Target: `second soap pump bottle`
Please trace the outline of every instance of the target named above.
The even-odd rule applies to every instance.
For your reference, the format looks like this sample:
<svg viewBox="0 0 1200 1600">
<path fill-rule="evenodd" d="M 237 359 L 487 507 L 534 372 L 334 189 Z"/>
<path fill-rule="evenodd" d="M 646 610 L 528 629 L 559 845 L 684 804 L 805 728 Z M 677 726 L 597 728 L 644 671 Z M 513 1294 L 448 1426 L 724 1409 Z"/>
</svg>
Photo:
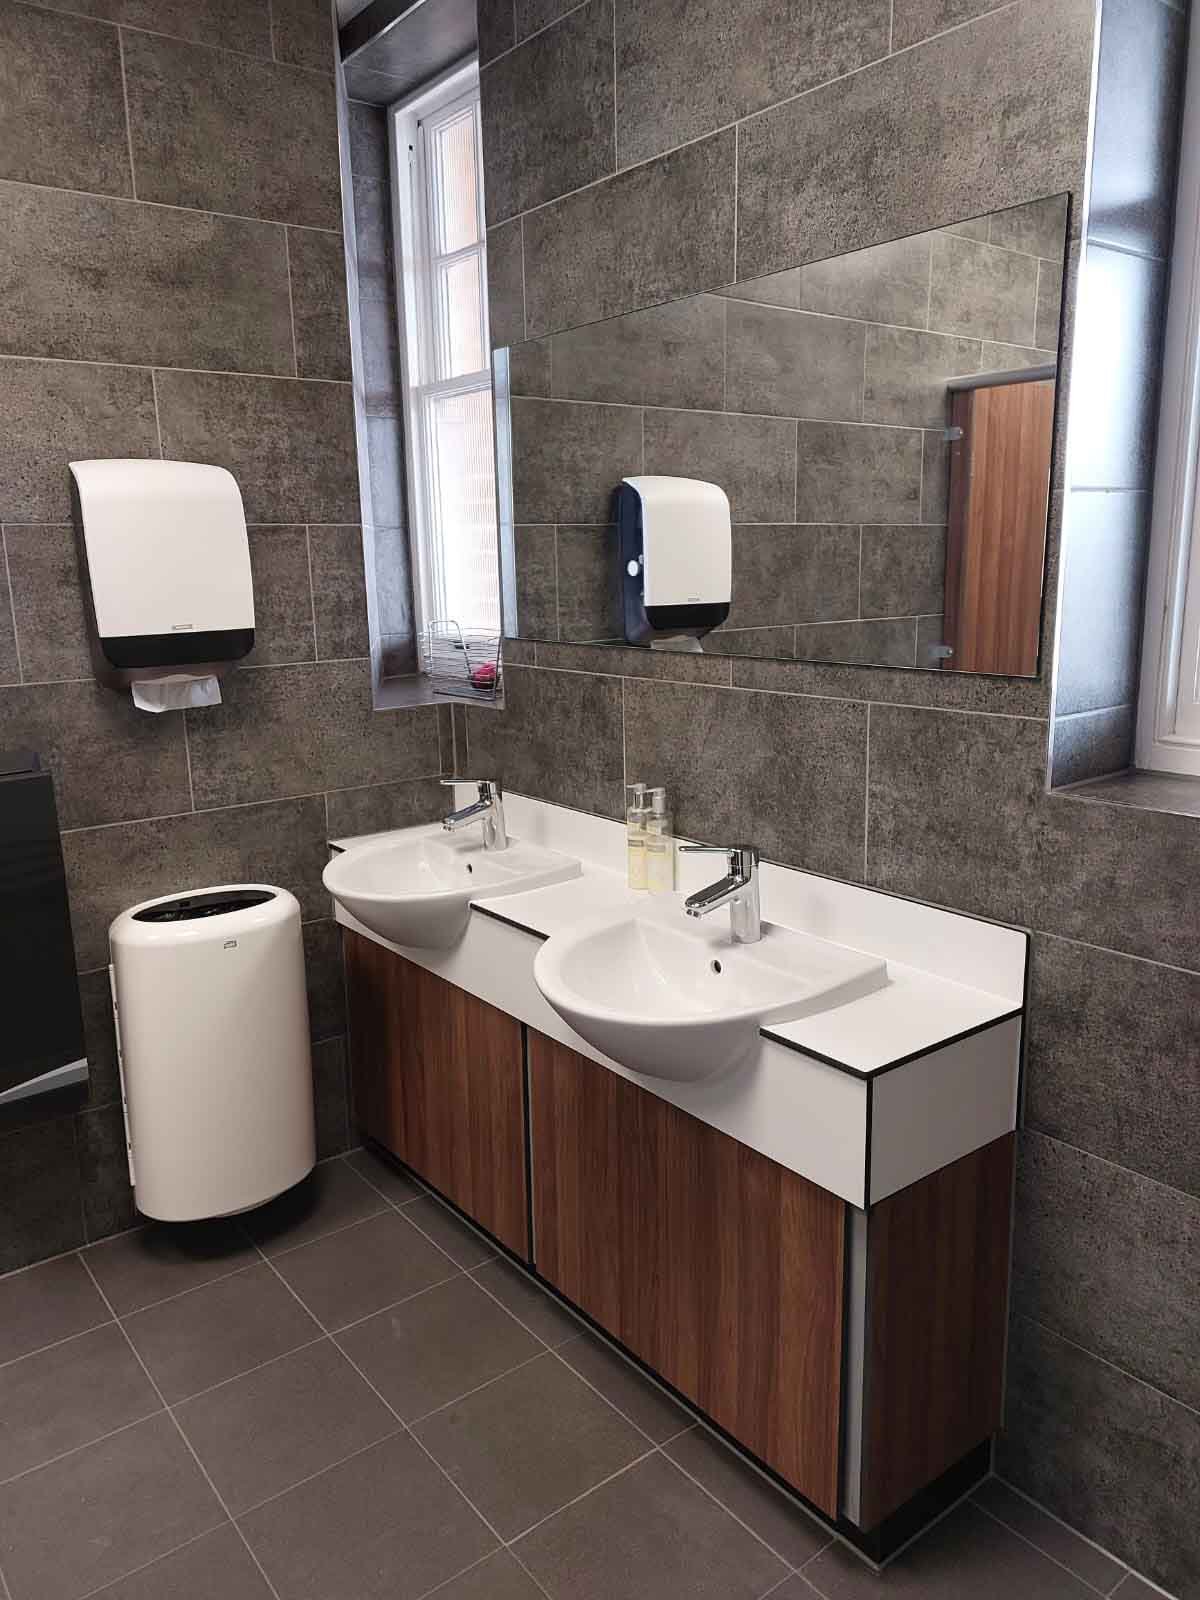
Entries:
<svg viewBox="0 0 1200 1600">
<path fill-rule="evenodd" d="M 630 888 L 658 894 L 671 892 L 674 888 L 674 844 L 665 788 L 640 784 L 629 785 L 630 799 L 627 810 L 627 838 L 628 884 Z"/>
</svg>

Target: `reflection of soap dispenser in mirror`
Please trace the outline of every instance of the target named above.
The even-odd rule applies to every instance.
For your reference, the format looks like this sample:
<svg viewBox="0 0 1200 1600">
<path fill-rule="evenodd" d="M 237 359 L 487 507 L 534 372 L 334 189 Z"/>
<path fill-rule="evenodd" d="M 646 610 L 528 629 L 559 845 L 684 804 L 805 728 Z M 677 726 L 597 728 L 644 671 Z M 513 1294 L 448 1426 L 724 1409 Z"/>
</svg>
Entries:
<svg viewBox="0 0 1200 1600">
<path fill-rule="evenodd" d="M 657 894 L 673 892 L 675 885 L 674 862 L 674 845 L 670 817 L 667 808 L 665 788 L 658 787 L 649 790 L 649 809 L 645 827 L 645 847 L 646 881 L 649 892 Z"/>
<path fill-rule="evenodd" d="M 627 882 L 630 889 L 643 890 L 647 888 L 646 827 L 650 815 L 646 800 L 647 786 L 643 783 L 635 783 L 627 786 L 629 796 L 626 813 L 627 833 Z"/>
</svg>

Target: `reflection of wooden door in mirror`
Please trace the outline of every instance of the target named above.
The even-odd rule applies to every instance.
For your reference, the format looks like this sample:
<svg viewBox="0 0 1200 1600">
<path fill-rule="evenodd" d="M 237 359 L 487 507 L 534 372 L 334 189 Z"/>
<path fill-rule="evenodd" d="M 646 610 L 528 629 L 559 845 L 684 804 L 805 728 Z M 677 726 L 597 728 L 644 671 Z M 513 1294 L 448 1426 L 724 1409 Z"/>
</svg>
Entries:
<svg viewBox="0 0 1200 1600">
<path fill-rule="evenodd" d="M 957 390 L 951 393 L 950 424 L 962 434 L 951 444 L 949 507 L 946 547 L 944 640 L 952 652 L 940 665 L 956 670 L 1033 676 L 1037 667 L 1055 389 L 1054 380 L 1022 381 L 1014 375 L 1014 381 Z"/>
</svg>

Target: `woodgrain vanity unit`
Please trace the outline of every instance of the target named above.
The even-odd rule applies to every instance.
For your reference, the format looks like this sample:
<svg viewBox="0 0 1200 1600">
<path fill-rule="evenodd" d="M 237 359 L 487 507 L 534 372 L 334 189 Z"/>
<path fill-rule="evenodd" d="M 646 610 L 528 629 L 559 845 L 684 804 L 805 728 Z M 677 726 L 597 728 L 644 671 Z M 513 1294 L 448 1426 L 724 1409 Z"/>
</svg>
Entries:
<svg viewBox="0 0 1200 1600">
<path fill-rule="evenodd" d="M 539 948 L 586 920 L 643 916 L 647 898 L 628 892 L 620 869 L 624 831 L 612 822 L 508 796 L 509 827 L 517 838 L 579 859 L 578 876 L 533 891 L 474 901 L 466 930 L 450 948 L 398 947 L 337 905 L 344 932 L 355 1112 L 361 1133 L 404 1163 L 874 1559 L 882 1560 L 986 1472 L 1001 1416 L 1014 1142 L 1026 954 L 1025 934 L 784 868 L 762 868 L 763 917 L 886 962 L 886 982 L 858 999 L 760 1029 L 752 1052 L 733 1069 L 681 1080 L 640 1074 L 594 1049 L 547 1004 L 532 975 Z M 703 881 L 704 859 L 679 858 L 688 889 Z M 729 944 L 728 924 L 713 916 L 707 949 Z M 390 836 L 409 843 L 436 830 L 410 829 Z"/>
</svg>

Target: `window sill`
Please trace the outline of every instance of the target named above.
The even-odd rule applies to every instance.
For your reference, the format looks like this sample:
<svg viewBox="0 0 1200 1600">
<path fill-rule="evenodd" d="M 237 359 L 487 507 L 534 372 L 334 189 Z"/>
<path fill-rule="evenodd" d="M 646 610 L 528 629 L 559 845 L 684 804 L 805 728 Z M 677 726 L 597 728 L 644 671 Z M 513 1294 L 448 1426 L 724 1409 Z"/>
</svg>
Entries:
<svg viewBox="0 0 1200 1600">
<path fill-rule="evenodd" d="M 456 706 L 462 705 L 480 709 L 502 711 L 504 707 L 503 685 L 494 701 L 434 693 L 429 676 L 415 675 L 382 679 L 375 684 L 373 696 L 373 710 L 386 711 L 430 705 Z"/>
<path fill-rule="evenodd" d="M 445 696 L 435 696 L 429 679 L 421 675 L 406 676 L 382 679 L 375 684 L 373 698 L 373 709 L 377 711 L 393 710 L 441 703 L 445 702 Z"/>
<path fill-rule="evenodd" d="M 1142 809 L 1163 813 L 1200 817 L 1200 777 L 1131 770 L 1120 774 L 1087 781 L 1052 791 L 1056 797 Z"/>
</svg>

